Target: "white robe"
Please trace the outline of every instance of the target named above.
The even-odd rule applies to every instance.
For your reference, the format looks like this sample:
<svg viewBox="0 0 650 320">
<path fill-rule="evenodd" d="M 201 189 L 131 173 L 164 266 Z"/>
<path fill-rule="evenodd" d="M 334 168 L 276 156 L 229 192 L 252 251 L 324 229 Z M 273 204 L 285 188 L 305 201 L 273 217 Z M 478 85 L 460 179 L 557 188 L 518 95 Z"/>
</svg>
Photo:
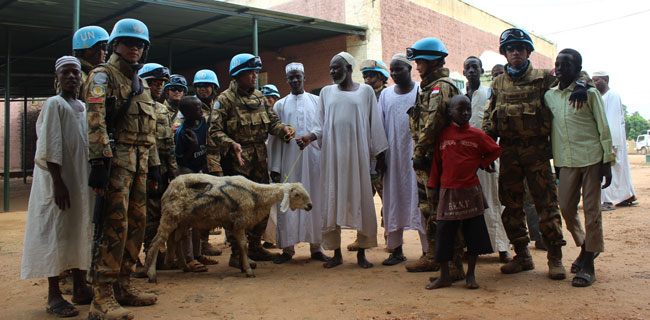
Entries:
<svg viewBox="0 0 650 320">
<path fill-rule="evenodd" d="M 268 162 L 270 171 L 281 173 L 281 181 L 284 182 L 294 163 L 296 163 L 287 182 L 301 182 L 310 195 L 313 207 L 312 211 L 296 210 L 289 210 L 285 213 L 280 212 L 279 203 L 276 207 L 277 217 L 277 244 L 279 248 L 289 247 L 301 242 L 308 242 L 312 244 L 321 244 L 321 230 L 322 218 L 320 212 L 320 152 L 316 143 L 309 145 L 302 153 L 300 159 L 296 162 L 300 153 L 300 149 L 294 141 L 286 143 L 280 138 L 270 134 L 268 144 L 269 153 Z M 305 93 L 298 95 L 291 94 L 276 102 L 273 108 L 282 122 L 291 126 L 295 129 L 295 136 L 299 137 L 309 134 L 317 125 L 317 115 L 318 97 L 309 93 Z"/>
<path fill-rule="evenodd" d="M 64 270 L 75 268 L 86 270 L 90 268 L 92 235 L 91 209 L 93 201 L 92 192 L 88 185 L 89 168 L 87 139 L 86 110 L 80 112 L 75 110 L 60 96 L 53 96 L 46 101 L 36 123 L 37 143 L 31 192 L 28 207 L 21 271 L 21 279 L 58 276 Z M 62 212 L 55 203 L 53 181 L 47 167 L 47 161 L 61 165 L 61 176 L 69 192 L 71 207 Z"/>
<path fill-rule="evenodd" d="M 602 96 L 604 103 L 606 116 L 611 133 L 613 145 L 615 149 L 616 162 L 612 167 L 612 180 L 610 186 L 602 190 L 601 195 L 601 201 L 616 204 L 621 202 L 635 195 L 634 186 L 633 188 L 628 157 L 627 148 L 624 116 L 621 99 L 618 93 L 609 90 Z"/>
<path fill-rule="evenodd" d="M 372 87 L 360 83 L 357 91 L 341 91 L 337 85 L 328 85 L 321 90 L 318 108 L 319 125 L 313 132 L 316 136 L 321 147 L 321 174 L 323 229 L 324 233 L 336 230 L 337 225 L 343 228 L 354 229 L 366 237 L 373 239 L 376 246 L 377 223 L 370 176 L 370 155 L 377 155 L 389 148 L 377 106 L 376 96 Z"/>
<path fill-rule="evenodd" d="M 495 163 L 495 168 L 496 172 L 492 173 L 479 169 L 477 173 L 480 183 L 489 206 L 484 213 L 484 217 L 490 238 L 493 250 L 496 252 L 507 251 L 509 248 L 509 242 L 501 218 L 501 214 L 504 208 L 499 201 L 498 190 L 498 159 Z M 480 130 L 483 122 L 484 112 L 487 106 L 491 93 L 491 88 L 481 85 L 473 94 L 471 99 L 472 109 L 472 115 L 469 121 L 471 127 L 475 128 Z"/>
<path fill-rule="evenodd" d="M 406 112 L 414 104 L 420 83 L 416 83 L 409 93 L 401 94 L 395 93 L 395 85 L 389 87 L 382 91 L 378 104 L 378 108 L 381 115 L 388 142 L 388 148 L 385 153 L 386 171 L 384 175 L 383 202 L 384 226 L 388 239 L 391 233 L 404 229 L 417 230 L 421 235 L 425 233 L 424 227 L 425 223 L 418 205 L 418 193 L 416 175 L 412 165 L 413 145 L 414 144 L 409 127 L 409 117 Z"/>
</svg>

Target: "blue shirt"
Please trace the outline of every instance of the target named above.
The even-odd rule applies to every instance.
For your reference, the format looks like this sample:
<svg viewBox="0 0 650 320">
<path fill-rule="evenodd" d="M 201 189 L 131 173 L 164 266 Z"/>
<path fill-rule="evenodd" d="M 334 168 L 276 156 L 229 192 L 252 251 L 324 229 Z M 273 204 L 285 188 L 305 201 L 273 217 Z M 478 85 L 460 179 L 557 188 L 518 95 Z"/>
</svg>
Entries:
<svg viewBox="0 0 650 320">
<path fill-rule="evenodd" d="M 175 136 L 176 148 L 174 153 L 177 159 L 178 165 L 186 167 L 197 173 L 205 167 L 207 163 L 206 155 L 207 151 L 207 125 L 206 121 L 202 116 L 200 124 L 197 128 L 186 127 L 186 122 L 183 122 L 176 132 Z M 192 130 L 195 134 L 197 138 L 197 145 L 196 149 L 191 150 L 192 145 L 185 136 L 186 130 Z M 184 157 L 188 151 L 192 154 L 189 161 L 186 161 Z"/>
</svg>

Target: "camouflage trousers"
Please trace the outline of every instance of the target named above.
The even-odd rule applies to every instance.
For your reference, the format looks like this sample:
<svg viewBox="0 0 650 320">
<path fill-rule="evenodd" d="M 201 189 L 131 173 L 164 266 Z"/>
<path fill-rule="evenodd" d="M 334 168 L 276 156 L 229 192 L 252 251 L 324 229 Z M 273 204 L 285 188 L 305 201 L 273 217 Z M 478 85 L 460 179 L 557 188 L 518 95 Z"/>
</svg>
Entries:
<svg viewBox="0 0 650 320">
<path fill-rule="evenodd" d="M 136 262 L 142 245 L 146 221 L 146 172 L 132 172 L 117 166 L 112 166 L 106 196 L 106 207 L 100 243 L 93 250 L 93 258 L 90 277 L 93 283 L 112 283 L 118 281 L 119 277 L 126 276 L 135 271 Z"/>
<path fill-rule="evenodd" d="M 268 171 L 268 165 L 266 159 L 257 159 L 257 155 L 253 155 L 250 161 L 245 162 L 244 166 L 239 166 L 239 164 L 229 159 L 230 165 L 226 167 L 233 168 L 223 172 L 226 175 L 241 175 L 254 182 L 268 184 L 270 183 L 270 179 Z M 269 217 L 267 213 L 265 218 L 251 229 L 247 230 L 247 236 L 249 243 L 249 248 L 261 245 L 261 240 L 264 233 L 265 232 Z M 228 242 L 232 243 L 234 241 L 231 237 L 229 232 L 226 233 Z M 236 246 L 232 246 L 232 250 L 236 250 Z"/>
<path fill-rule="evenodd" d="M 428 241 L 430 242 L 436 239 L 437 226 L 436 213 L 436 209 L 435 205 L 438 203 L 438 199 L 434 199 L 434 195 L 431 189 L 426 187 L 429 179 L 429 172 L 422 170 L 416 170 L 416 176 L 418 192 L 418 202 L 421 213 L 425 220 L 426 224 L 426 236 Z"/>
<path fill-rule="evenodd" d="M 501 145 L 503 151 L 500 162 L 499 187 L 499 199 L 505 208 L 502 214 L 502 221 L 509 240 L 513 245 L 526 244 L 530 241 L 526 226 L 526 215 L 523 209 L 525 188 L 524 179 L 527 183 L 539 217 L 539 229 L 545 242 L 552 246 L 562 246 L 567 243 L 563 238 L 561 226 L 561 215 L 559 210 L 556 185 L 552 173 L 549 160 L 543 156 L 543 150 L 547 149 L 548 140 L 530 139 L 502 140 Z"/>
</svg>

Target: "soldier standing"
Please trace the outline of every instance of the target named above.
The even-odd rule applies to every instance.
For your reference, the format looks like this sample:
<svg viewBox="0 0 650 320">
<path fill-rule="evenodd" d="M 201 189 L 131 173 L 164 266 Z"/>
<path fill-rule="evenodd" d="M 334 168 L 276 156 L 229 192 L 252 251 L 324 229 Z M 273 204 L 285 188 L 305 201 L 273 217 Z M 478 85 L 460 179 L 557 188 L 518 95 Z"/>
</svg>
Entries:
<svg viewBox="0 0 650 320">
<path fill-rule="evenodd" d="M 549 161 L 552 156 L 551 144 L 549 138 L 551 128 L 552 114 L 549 108 L 543 104 L 544 93 L 550 88 L 555 79 L 548 70 L 534 69 L 528 58 L 534 49 L 531 37 L 524 30 L 517 28 L 504 30 L 500 38 L 500 53 L 506 57 L 508 63 L 505 67 L 505 73 L 495 78 L 492 84 L 492 96 L 484 117 L 483 130 L 494 139 L 500 138 L 500 145 L 503 150 L 499 172 L 499 198 L 505 208 L 502 214 L 502 221 L 510 242 L 514 246 L 516 254 L 513 260 L 501 267 L 501 272 L 508 274 L 534 269 L 533 260 L 527 247 L 530 240 L 527 231 L 525 214 L 523 210 L 524 196 L 524 180 L 526 181 L 540 218 L 539 227 L 548 252 L 549 277 L 553 279 L 565 279 L 565 270 L 562 264 L 562 248 L 566 243 L 562 236 L 560 212 L 558 206 L 557 192 Z"/>
<path fill-rule="evenodd" d="M 137 74 L 150 44 L 147 26 L 137 19 L 122 19 L 115 24 L 108 42 L 110 54 L 109 62 L 96 68 L 89 74 L 84 97 L 87 102 L 88 139 L 91 168 L 89 184 L 97 194 L 104 197 L 103 222 L 99 228 L 100 237 L 94 248 L 91 275 L 94 297 L 90 308 L 89 319 L 130 319 L 134 316 L 120 305 L 142 306 L 154 304 L 157 299 L 155 295 L 140 292 L 130 283 L 129 276 L 134 270 L 144 235 L 146 215 L 146 185 L 147 175 L 156 182 L 160 180 L 159 167 L 160 163 L 156 147 L 155 130 L 156 126 L 155 107 L 148 85 Z M 114 139 L 114 148 L 111 148 L 111 139 Z"/>
<path fill-rule="evenodd" d="M 158 189 L 147 187 L 147 201 L 146 224 L 143 246 L 145 254 L 150 247 L 151 243 L 157 232 L 161 216 L 161 197 L 171 180 L 175 178 L 177 174 L 177 166 L 176 159 L 172 151 L 175 149 L 174 134 L 171 125 L 172 116 L 176 115 L 168 107 L 158 101 L 163 97 L 163 84 L 170 81 L 170 74 L 168 69 L 160 64 L 152 63 L 147 63 L 138 71 L 138 75 L 147 82 L 150 88 L 152 98 L 155 100 L 156 124 L 155 134 L 156 138 L 156 146 L 158 150 L 158 156 L 160 160 L 160 171 L 161 179 Z"/>
<path fill-rule="evenodd" d="M 170 77 L 170 81 L 164 86 L 163 90 L 165 94 L 166 98 L 164 103 L 171 115 L 171 126 L 174 131 L 180 126 L 181 122 L 179 116 L 179 104 L 182 97 L 188 92 L 187 81 L 185 77 L 181 75 L 177 74 L 172 74 Z"/>
<path fill-rule="evenodd" d="M 276 101 L 277 102 L 281 97 L 279 91 L 276 86 L 271 84 L 267 84 L 262 87 L 261 90 L 267 101 L 267 104 L 271 107 L 273 107 Z"/>
<path fill-rule="evenodd" d="M 230 63 L 229 73 L 233 79 L 230 83 L 229 88 L 220 94 L 217 100 L 219 105 L 209 130 L 209 145 L 220 147 L 227 151 L 224 161 L 230 167 L 225 174 L 230 175 L 240 175 L 259 183 L 269 183 L 269 177 L 267 161 L 267 150 L 265 142 L 269 134 L 281 137 L 290 138 L 294 136 L 294 130 L 289 126 L 282 123 L 271 107 L 266 103 L 263 95 L 260 91 L 255 89 L 259 71 L 262 66 L 261 59 L 250 54 L 242 53 L 233 57 Z M 248 232 L 249 247 L 247 255 L 254 260 L 271 261 L 276 257 L 261 246 L 261 239 L 267 224 L 268 216 Z M 229 263 L 231 267 L 239 268 L 239 252 L 232 246 L 233 251 Z"/>
<path fill-rule="evenodd" d="M 438 136 L 447 121 L 447 108 L 452 97 L 460 93 L 449 77 L 449 69 L 444 68 L 445 58 L 448 54 L 447 50 L 442 41 L 436 38 L 430 37 L 419 40 L 411 47 L 406 50 L 408 60 L 416 61 L 416 68 L 421 77 L 420 90 L 415 102 L 415 106 L 409 109 L 411 134 L 414 140 L 413 166 L 416 172 L 418 190 L 419 206 L 426 223 L 426 232 L 428 245 L 427 250 L 418 261 L 406 264 L 407 271 L 412 272 L 437 271 L 440 267 L 435 261 L 436 233 L 437 229 L 435 208 L 433 204 L 438 202 L 426 186 L 428 182 L 435 144 Z M 457 252 L 451 264 L 450 273 L 455 280 L 464 278 L 461 256 Z"/>
</svg>

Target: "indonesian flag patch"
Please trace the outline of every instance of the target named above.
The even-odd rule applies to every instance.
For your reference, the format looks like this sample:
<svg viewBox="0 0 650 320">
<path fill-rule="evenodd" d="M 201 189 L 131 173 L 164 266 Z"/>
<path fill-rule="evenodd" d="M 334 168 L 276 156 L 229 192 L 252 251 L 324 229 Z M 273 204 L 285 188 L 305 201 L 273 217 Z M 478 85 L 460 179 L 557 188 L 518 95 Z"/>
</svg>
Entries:
<svg viewBox="0 0 650 320">
<path fill-rule="evenodd" d="M 432 94 L 438 94 L 440 90 L 440 87 L 436 87 L 432 88 Z"/>
</svg>

